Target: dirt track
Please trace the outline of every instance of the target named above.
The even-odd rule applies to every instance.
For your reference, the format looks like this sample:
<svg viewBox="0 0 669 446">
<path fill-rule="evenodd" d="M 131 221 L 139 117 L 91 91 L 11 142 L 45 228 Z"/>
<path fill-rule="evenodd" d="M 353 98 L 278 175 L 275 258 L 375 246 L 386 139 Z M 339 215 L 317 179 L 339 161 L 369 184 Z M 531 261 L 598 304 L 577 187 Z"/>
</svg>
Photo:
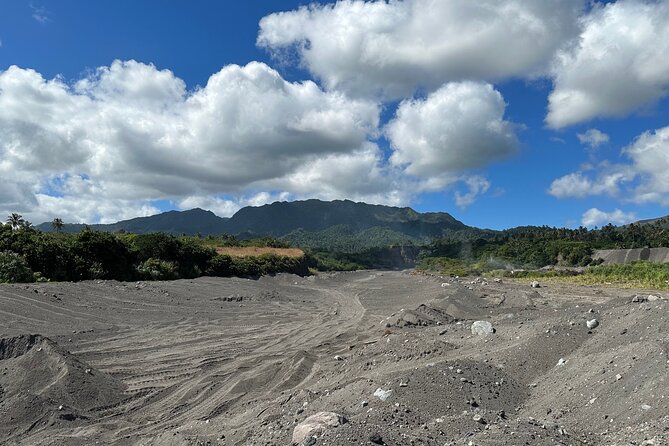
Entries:
<svg viewBox="0 0 669 446">
<path fill-rule="evenodd" d="M 203 444 L 238 445 L 248 444 L 289 445 L 295 425 L 318 411 L 332 411 L 344 415 L 349 422 L 322 434 L 315 444 L 371 444 L 369 436 L 378 435 L 382 444 L 471 445 L 592 445 L 665 444 L 669 436 L 669 301 L 631 302 L 633 294 L 648 296 L 648 292 L 591 287 L 551 286 L 534 290 L 523 284 L 453 282 L 443 287 L 439 278 L 396 272 L 356 272 L 306 278 L 284 275 L 259 280 L 203 278 L 191 281 L 127 283 L 98 282 L 0 286 L 0 440 L 10 444 L 126 444 L 159 445 Z M 497 331 L 489 336 L 472 335 L 470 325 L 473 320 L 489 320 Z M 385 402 L 372 395 L 378 389 L 393 391 Z M 584 321 L 597 317 L 601 326 L 588 331 Z M 16 338 L 26 334 L 39 334 L 47 338 Z"/>
</svg>

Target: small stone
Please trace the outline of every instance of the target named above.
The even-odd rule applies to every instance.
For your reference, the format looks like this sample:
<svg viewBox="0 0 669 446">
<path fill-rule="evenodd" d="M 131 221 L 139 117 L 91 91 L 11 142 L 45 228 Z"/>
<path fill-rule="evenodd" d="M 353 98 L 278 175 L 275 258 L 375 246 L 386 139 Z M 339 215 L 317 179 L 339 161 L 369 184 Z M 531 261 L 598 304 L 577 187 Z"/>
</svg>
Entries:
<svg viewBox="0 0 669 446">
<path fill-rule="evenodd" d="M 641 407 L 642 410 L 650 410 L 652 407 L 650 405 L 646 404 L 642 404 Z"/>
<path fill-rule="evenodd" d="M 562 366 L 566 364 L 567 362 L 568 361 L 563 358 L 560 358 L 557 364 L 557 366 Z"/>
<path fill-rule="evenodd" d="M 377 388 L 373 395 L 382 401 L 386 401 L 391 395 L 392 394 L 392 390 L 384 390 L 381 388 Z"/>
<path fill-rule="evenodd" d="M 343 361 L 344 358 L 342 356 L 338 355 L 334 356 L 334 359 L 338 361 Z"/>
<path fill-rule="evenodd" d="M 653 302 L 661 299 L 661 297 L 654 295 L 649 295 L 647 298 L 647 299 L 649 302 Z"/>
<path fill-rule="evenodd" d="M 538 281 L 534 281 L 532 282 L 531 283 L 531 287 L 534 288 L 540 288 L 541 286 Z"/>
<path fill-rule="evenodd" d="M 616 381 L 618 381 L 622 379 L 622 375 L 618 374 L 616 376 Z"/>
<path fill-rule="evenodd" d="M 406 382 L 400 382 L 399 387 L 408 387 L 408 383 Z"/>
<path fill-rule="evenodd" d="M 594 319 L 586 321 L 586 325 L 588 329 L 593 329 L 599 326 L 599 322 L 597 319 Z"/>
<path fill-rule="evenodd" d="M 369 436 L 369 440 L 371 443 L 381 445 L 385 445 L 385 444 L 381 436 L 377 433 L 374 433 Z"/>
<path fill-rule="evenodd" d="M 476 422 L 482 424 L 486 424 L 486 422 L 481 415 L 477 414 L 475 414 L 472 419 Z"/>
</svg>

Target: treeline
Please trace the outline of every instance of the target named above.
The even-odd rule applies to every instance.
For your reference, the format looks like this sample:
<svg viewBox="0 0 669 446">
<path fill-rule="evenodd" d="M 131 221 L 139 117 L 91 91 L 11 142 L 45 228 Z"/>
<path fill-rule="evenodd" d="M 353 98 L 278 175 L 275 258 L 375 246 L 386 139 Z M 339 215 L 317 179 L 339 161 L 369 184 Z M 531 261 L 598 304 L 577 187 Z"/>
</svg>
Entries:
<svg viewBox="0 0 669 446">
<path fill-rule="evenodd" d="M 669 246 L 669 232 L 666 221 L 660 220 L 652 223 L 634 224 L 618 227 L 609 224 L 599 229 L 590 230 L 584 227 L 573 229 L 546 227 L 520 227 L 502 231 L 489 231 L 473 232 L 466 238 L 459 234 L 436 240 L 426 247 L 422 255 L 421 266 L 425 269 L 434 269 L 440 265 L 465 272 L 495 269 L 514 268 L 539 268 L 550 265 L 577 266 L 593 265 L 599 263 L 591 257 L 596 249 L 624 249 Z M 438 259 L 450 259 L 454 261 L 444 261 Z"/>
<path fill-rule="evenodd" d="M 216 254 L 215 246 L 220 242 L 224 242 L 224 246 L 270 246 L 285 247 L 285 243 L 268 238 L 255 240 L 239 241 L 230 237 L 217 238 L 179 237 L 160 233 L 146 234 L 114 234 L 86 229 L 77 234 L 49 233 L 38 231 L 26 224 L 0 224 L 0 282 L 28 282 L 36 280 L 75 281 L 95 279 L 136 280 L 163 280 L 183 278 L 193 278 L 205 275 L 218 276 L 254 276 L 284 272 L 300 274 L 307 274 L 306 259 L 266 254 L 254 257 L 234 257 Z"/>
</svg>

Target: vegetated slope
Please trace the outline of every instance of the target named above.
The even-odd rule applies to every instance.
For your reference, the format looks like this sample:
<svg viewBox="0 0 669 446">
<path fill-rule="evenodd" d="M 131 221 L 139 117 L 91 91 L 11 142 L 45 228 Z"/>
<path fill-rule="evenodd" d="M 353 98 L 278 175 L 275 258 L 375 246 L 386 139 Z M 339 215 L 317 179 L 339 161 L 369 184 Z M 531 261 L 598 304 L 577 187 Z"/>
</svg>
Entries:
<svg viewBox="0 0 669 446">
<path fill-rule="evenodd" d="M 654 224 L 658 225 L 663 228 L 669 228 L 669 216 L 665 216 L 657 218 L 642 220 L 636 222 L 636 224 L 645 225 Z"/>
<path fill-rule="evenodd" d="M 356 231 L 348 225 L 336 225 L 320 231 L 307 231 L 300 228 L 281 237 L 292 245 L 315 249 L 325 249 L 338 252 L 353 253 L 383 246 L 395 246 L 418 245 L 429 241 L 429 238 L 419 238 L 409 236 L 397 231 L 381 227 L 373 227 L 360 231 Z"/>
<path fill-rule="evenodd" d="M 408 207 L 402 208 L 351 202 L 347 200 L 327 202 L 319 200 L 308 200 L 291 202 L 278 202 L 258 207 L 246 207 L 237 212 L 229 221 L 227 225 L 230 233 L 237 234 L 247 231 L 257 234 L 281 236 L 300 228 L 306 231 L 320 231 L 338 225 L 346 225 L 356 232 L 375 227 L 383 227 L 413 237 L 429 237 L 440 236 L 445 229 L 464 229 L 468 227 L 447 213 L 419 213 Z"/>
<path fill-rule="evenodd" d="M 258 207 L 244 207 L 231 218 L 221 218 L 211 212 L 200 209 L 185 211 L 171 211 L 148 217 L 142 217 L 110 224 L 89 225 L 93 229 L 111 232 L 122 231 L 138 233 L 160 232 L 193 235 L 227 234 L 247 236 L 270 236 L 279 237 L 298 230 L 313 232 L 323 231 L 334 226 L 345 225 L 354 233 L 377 227 L 415 238 L 431 238 L 443 235 L 444 231 L 465 229 L 468 227 L 447 213 L 419 213 L 410 208 L 401 208 L 338 200 L 329 202 L 318 200 L 308 200 L 291 202 L 278 202 Z M 67 232 L 78 232 L 86 226 L 66 224 L 63 230 Z M 47 232 L 53 230 L 50 223 L 42 223 L 37 228 Z"/>
</svg>

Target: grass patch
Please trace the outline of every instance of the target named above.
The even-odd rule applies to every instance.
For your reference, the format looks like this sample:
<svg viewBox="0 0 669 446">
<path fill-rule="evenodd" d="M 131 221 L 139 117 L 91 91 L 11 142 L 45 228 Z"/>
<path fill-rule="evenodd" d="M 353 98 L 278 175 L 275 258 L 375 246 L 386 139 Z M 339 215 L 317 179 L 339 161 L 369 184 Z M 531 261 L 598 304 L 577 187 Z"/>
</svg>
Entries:
<svg viewBox="0 0 669 446">
<path fill-rule="evenodd" d="M 435 272 L 442 275 L 451 276 L 465 276 L 478 275 L 482 272 L 475 265 L 463 260 L 444 257 L 427 257 L 422 259 L 420 263 L 416 269 L 420 271 Z"/>
<path fill-rule="evenodd" d="M 642 261 L 625 264 L 600 265 L 586 268 L 581 274 L 571 270 L 559 270 L 539 271 L 535 270 L 519 271 L 514 271 L 512 275 L 510 271 L 495 271 L 490 274 L 518 280 L 526 279 L 541 280 L 550 283 L 569 283 L 585 285 L 613 285 L 623 288 L 669 289 L 669 263 L 655 263 Z"/>
</svg>

